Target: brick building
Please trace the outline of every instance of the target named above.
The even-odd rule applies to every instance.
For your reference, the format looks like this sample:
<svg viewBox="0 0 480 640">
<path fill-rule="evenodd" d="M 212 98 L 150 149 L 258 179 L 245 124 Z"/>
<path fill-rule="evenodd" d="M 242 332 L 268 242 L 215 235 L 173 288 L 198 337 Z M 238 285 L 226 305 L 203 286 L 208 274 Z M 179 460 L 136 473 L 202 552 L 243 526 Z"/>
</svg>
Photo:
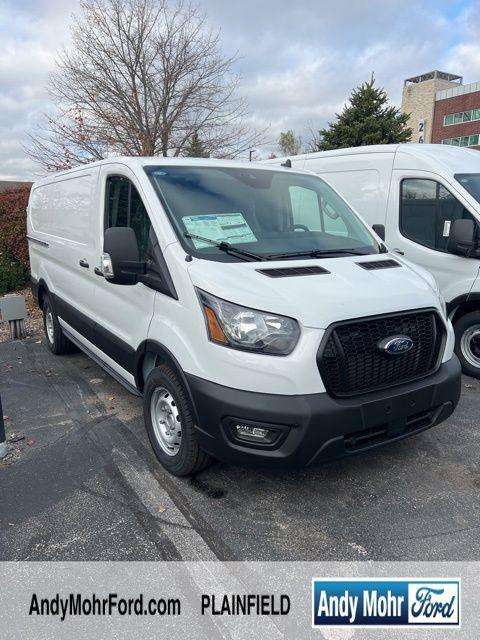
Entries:
<svg viewBox="0 0 480 640">
<path fill-rule="evenodd" d="M 456 146 L 466 146 L 480 150 L 480 81 L 470 84 L 462 85 L 436 93 L 432 137 L 432 143 L 452 144 Z"/>
<path fill-rule="evenodd" d="M 439 143 L 480 149 L 480 82 L 464 84 L 461 76 L 438 71 L 434 71 L 405 80 L 402 99 L 402 111 L 411 115 L 409 125 L 413 129 L 412 142 Z"/>
</svg>

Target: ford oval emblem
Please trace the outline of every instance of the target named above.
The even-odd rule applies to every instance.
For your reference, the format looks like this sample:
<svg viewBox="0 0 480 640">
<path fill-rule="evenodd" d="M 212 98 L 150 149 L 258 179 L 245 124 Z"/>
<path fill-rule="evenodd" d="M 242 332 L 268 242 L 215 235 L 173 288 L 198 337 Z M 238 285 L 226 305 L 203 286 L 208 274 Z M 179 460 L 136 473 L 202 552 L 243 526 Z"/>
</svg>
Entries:
<svg viewBox="0 0 480 640">
<path fill-rule="evenodd" d="M 413 348 L 414 344 L 413 340 L 409 336 L 403 335 L 397 335 L 388 337 L 382 340 L 378 344 L 378 348 L 383 352 L 389 355 L 399 355 L 405 353 L 409 351 Z"/>
</svg>

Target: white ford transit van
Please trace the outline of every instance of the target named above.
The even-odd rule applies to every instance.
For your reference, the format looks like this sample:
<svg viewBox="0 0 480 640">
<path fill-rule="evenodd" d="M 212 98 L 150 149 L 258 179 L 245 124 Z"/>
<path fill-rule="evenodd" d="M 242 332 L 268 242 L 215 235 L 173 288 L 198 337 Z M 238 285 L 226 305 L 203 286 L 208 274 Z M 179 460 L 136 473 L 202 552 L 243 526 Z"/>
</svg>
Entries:
<svg viewBox="0 0 480 640">
<path fill-rule="evenodd" d="M 334 190 L 314 174 L 279 167 L 210 160 L 147 158 L 114 158 L 50 176 L 34 184 L 27 212 L 33 290 L 43 311 L 47 345 L 54 354 L 66 352 L 73 342 L 134 393 L 143 395 L 146 428 L 157 457 L 172 474 L 187 475 L 202 469 L 211 457 L 281 467 L 298 466 L 352 454 L 420 432 L 446 419 L 454 410 L 460 395 L 460 364 L 453 353 L 454 337 L 441 294 L 431 274 L 388 252 L 379 237 L 362 222 Z"/>
<path fill-rule="evenodd" d="M 384 225 L 387 245 L 395 252 L 426 268 L 434 275 L 447 302 L 449 316 L 453 323 L 456 335 L 456 352 L 466 373 L 480 379 L 480 152 L 473 150 L 444 145 L 404 144 L 367 146 L 300 155 L 289 159 L 293 167 L 311 170 L 325 178 L 355 209 L 368 223 Z M 451 237 L 455 225 L 455 235 L 461 234 L 460 243 Z M 279 164 L 286 159 L 276 159 L 268 162 Z"/>
</svg>

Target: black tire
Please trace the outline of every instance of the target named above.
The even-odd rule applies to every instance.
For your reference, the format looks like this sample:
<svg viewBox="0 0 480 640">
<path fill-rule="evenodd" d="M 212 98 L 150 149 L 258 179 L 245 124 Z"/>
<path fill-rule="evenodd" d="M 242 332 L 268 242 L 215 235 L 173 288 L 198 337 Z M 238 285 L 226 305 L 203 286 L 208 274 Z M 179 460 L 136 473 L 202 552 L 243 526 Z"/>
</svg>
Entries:
<svg viewBox="0 0 480 640">
<path fill-rule="evenodd" d="M 455 352 L 459 359 L 464 373 L 475 378 L 480 378 L 480 333 L 475 336 L 471 335 L 480 330 L 480 311 L 476 311 L 465 314 L 454 324 L 455 336 Z M 478 365 L 474 363 L 478 359 Z"/>
<path fill-rule="evenodd" d="M 51 352 L 57 355 L 64 354 L 73 351 L 73 343 L 65 336 L 59 323 L 51 302 L 50 298 L 47 293 L 44 298 L 42 312 L 43 310 L 43 323 L 45 336 L 47 345 Z M 53 334 L 47 330 L 47 324 L 49 316 L 51 319 L 51 325 L 53 329 Z"/>
<path fill-rule="evenodd" d="M 189 476 L 199 472 L 211 464 L 212 458 L 199 447 L 194 428 L 193 412 L 186 388 L 182 381 L 168 365 L 161 365 L 153 370 L 149 375 L 145 384 L 143 396 L 144 418 L 149 439 L 156 456 L 163 467 L 175 476 Z M 167 391 L 169 395 L 163 396 L 164 402 L 169 403 L 175 411 L 181 428 L 181 442 L 176 453 L 166 453 L 155 432 L 151 413 L 152 398 L 155 393 L 159 394 L 162 389 Z"/>
</svg>

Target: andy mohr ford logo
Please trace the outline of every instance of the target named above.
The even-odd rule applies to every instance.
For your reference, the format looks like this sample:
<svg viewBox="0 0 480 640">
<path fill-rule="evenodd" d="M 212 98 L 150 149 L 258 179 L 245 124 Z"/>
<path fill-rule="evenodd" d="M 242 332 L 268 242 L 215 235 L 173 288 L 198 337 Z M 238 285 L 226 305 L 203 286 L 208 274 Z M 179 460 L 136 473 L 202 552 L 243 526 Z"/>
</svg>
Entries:
<svg viewBox="0 0 480 640">
<path fill-rule="evenodd" d="M 361 628 L 372 627 L 406 627 L 410 626 L 435 627 L 460 627 L 460 579 L 444 578 L 440 579 L 406 578 L 317 578 L 312 580 L 312 627 L 332 627 L 345 626 Z"/>
</svg>

